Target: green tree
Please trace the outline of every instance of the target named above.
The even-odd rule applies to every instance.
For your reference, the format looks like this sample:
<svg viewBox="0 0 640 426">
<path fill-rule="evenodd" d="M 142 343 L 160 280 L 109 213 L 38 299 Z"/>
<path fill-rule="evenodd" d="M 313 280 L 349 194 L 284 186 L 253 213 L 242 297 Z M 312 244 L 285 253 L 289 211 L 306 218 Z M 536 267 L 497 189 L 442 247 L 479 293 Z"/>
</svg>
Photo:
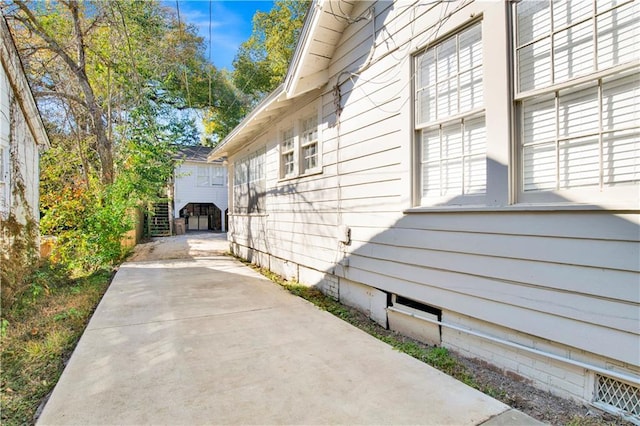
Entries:
<svg viewBox="0 0 640 426">
<path fill-rule="evenodd" d="M 253 19 L 253 32 L 249 39 L 242 44 L 234 61 L 234 81 L 236 86 L 245 93 L 251 96 L 254 102 L 260 99 L 278 86 L 284 79 L 311 1 L 285 0 L 276 0 L 272 9 L 268 12 L 256 12 Z"/>
<path fill-rule="evenodd" d="M 73 268 L 90 269 L 116 261 L 122 255 L 121 236 L 131 227 L 129 209 L 158 197 L 173 170 L 172 147 L 175 142 L 187 144 L 197 143 L 195 123 L 176 114 L 177 110 L 208 106 L 213 96 L 228 90 L 215 87 L 217 80 L 209 78 L 220 73 L 205 60 L 203 41 L 193 28 L 180 21 L 171 9 L 162 7 L 159 2 L 134 0 L 86 1 L 62 0 L 49 2 L 17 0 L 11 3 L 3 3 L 2 12 L 7 17 L 52 140 L 52 149 L 44 154 L 42 164 L 41 208 L 44 215 L 41 222 L 42 232 L 58 235 L 58 257 Z"/>
</svg>

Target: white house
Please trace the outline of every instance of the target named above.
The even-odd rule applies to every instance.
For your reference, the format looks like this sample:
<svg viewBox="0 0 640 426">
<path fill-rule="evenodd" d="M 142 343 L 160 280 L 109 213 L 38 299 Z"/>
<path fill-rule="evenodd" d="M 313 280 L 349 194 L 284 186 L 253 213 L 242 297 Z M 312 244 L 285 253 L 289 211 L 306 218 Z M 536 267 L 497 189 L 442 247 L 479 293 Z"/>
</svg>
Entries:
<svg viewBox="0 0 640 426">
<path fill-rule="evenodd" d="M 28 253 L 13 253 L 14 243 L 23 250 L 29 248 L 36 253 L 39 242 L 38 228 L 39 218 L 39 150 L 49 146 L 49 140 L 28 83 L 16 48 L 4 17 L 0 17 L 0 55 L 2 67 L 0 69 L 0 213 L 2 253 L 15 257 Z"/>
<path fill-rule="evenodd" d="M 314 0 L 285 82 L 252 111 L 218 146 L 210 158 L 228 157 L 230 189 L 229 238 L 233 252 L 284 276 L 318 287 L 347 304 L 356 305 L 381 324 L 513 372 L 556 394 L 624 413 L 640 423 L 640 87 L 639 82 L 640 2 L 636 1 L 361 1 Z"/>
<path fill-rule="evenodd" d="M 213 148 L 201 146 L 184 147 L 179 150 L 178 157 L 181 161 L 176 167 L 174 174 L 173 196 L 174 206 L 173 210 L 175 218 L 185 218 L 186 230 L 213 230 L 225 232 L 227 228 L 228 198 L 227 171 L 222 159 L 208 164 L 207 159 Z"/>
</svg>

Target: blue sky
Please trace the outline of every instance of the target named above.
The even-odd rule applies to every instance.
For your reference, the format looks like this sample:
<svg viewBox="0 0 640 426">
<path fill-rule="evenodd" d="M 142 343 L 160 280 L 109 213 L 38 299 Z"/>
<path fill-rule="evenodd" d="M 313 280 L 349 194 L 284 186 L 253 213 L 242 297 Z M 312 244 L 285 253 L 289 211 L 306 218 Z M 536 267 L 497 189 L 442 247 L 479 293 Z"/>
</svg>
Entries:
<svg viewBox="0 0 640 426">
<path fill-rule="evenodd" d="M 211 60 L 216 67 L 232 70 L 232 62 L 237 52 L 239 45 L 250 36 L 252 28 L 252 18 L 256 10 L 269 11 L 273 5 L 273 1 L 265 0 L 252 1 L 236 0 L 179 0 L 180 16 L 181 20 L 188 22 L 196 26 L 200 36 L 204 37 L 207 48 L 207 57 L 209 57 L 209 23 L 211 15 L 211 47 Z M 162 5 L 176 9 L 176 0 L 172 1 L 163 1 Z"/>
</svg>

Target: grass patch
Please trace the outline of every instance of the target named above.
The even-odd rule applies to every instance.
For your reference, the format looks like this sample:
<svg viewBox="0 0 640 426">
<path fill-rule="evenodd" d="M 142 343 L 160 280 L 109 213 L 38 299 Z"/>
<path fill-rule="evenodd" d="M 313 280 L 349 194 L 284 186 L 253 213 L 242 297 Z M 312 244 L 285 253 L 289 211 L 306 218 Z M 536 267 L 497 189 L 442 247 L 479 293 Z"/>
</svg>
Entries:
<svg viewBox="0 0 640 426">
<path fill-rule="evenodd" d="M 54 387 L 64 368 L 65 363 L 83 332 L 93 311 L 107 288 L 112 275 L 111 270 L 102 270 L 87 276 L 73 278 L 46 262 L 30 278 L 30 285 L 9 309 L 2 311 L 0 348 L 1 352 L 0 391 L 1 421 L 2 425 L 16 425 L 33 424 L 36 411 L 42 400 Z"/>
</svg>

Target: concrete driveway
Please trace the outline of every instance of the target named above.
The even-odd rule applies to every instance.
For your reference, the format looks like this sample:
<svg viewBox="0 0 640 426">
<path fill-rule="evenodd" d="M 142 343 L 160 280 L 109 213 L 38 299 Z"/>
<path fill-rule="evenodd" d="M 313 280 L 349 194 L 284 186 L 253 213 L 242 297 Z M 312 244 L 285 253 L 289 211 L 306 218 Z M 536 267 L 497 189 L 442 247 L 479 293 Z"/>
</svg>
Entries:
<svg viewBox="0 0 640 426">
<path fill-rule="evenodd" d="M 218 253 L 227 246 L 222 236 L 213 236 L 209 250 L 199 248 L 197 256 L 184 256 L 180 259 L 144 260 L 123 264 L 97 309 L 39 419 L 38 424 L 182 425 L 203 424 L 429 424 L 476 425 L 491 419 L 488 424 L 534 424 L 532 420 L 497 401 L 402 353 L 284 290 L 234 259 Z M 188 235 L 175 244 L 191 244 Z"/>
</svg>

